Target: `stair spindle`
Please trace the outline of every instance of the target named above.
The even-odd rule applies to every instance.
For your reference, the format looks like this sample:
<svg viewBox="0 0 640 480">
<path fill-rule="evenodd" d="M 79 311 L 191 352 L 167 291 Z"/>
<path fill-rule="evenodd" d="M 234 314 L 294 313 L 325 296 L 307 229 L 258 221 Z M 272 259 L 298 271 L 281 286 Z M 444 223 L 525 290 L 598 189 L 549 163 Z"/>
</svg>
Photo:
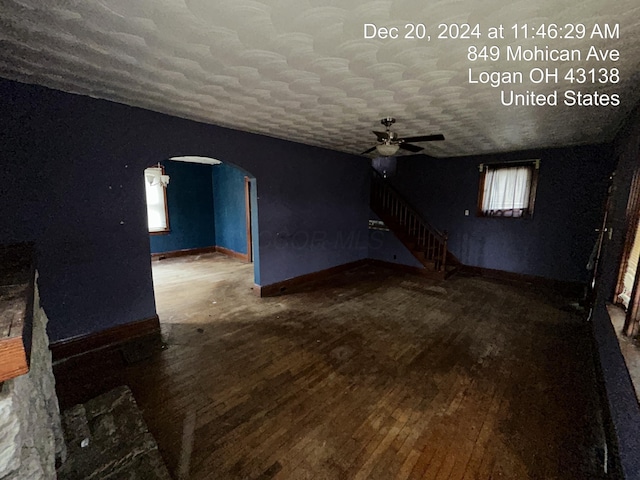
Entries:
<svg viewBox="0 0 640 480">
<path fill-rule="evenodd" d="M 446 272 L 447 246 L 448 236 L 446 231 L 442 233 L 427 223 L 402 197 L 376 170 L 372 169 L 371 200 L 371 207 L 392 231 L 396 233 L 399 237 L 425 266 L 437 271 Z"/>
</svg>

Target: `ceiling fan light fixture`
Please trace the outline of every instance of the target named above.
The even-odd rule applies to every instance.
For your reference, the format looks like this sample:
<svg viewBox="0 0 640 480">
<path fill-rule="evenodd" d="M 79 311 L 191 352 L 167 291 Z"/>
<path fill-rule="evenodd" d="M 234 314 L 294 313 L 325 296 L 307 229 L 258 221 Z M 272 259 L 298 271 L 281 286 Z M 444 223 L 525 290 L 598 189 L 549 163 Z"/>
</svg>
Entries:
<svg viewBox="0 0 640 480">
<path fill-rule="evenodd" d="M 380 144 L 376 146 L 376 150 L 377 150 L 379 154 L 386 157 L 394 155 L 398 150 L 400 146 L 393 144 Z"/>
</svg>

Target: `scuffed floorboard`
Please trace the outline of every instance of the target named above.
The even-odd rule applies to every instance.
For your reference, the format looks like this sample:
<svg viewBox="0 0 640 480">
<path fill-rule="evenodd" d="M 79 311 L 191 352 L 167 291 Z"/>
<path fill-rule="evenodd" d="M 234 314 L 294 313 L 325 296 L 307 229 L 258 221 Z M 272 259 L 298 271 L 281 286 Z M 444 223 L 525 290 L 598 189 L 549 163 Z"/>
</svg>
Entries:
<svg viewBox="0 0 640 480">
<path fill-rule="evenodd" d="M 189 479 L 352 480 L 435 479 L 440 480 L 491 479 L 595 480 L 601 477 L 596 452 L 603 444 L 588 325 L 581 316 L 564 308 L 570 300 L 527 286 L 458 275 L 444 281 L 435 281 L 378 267 L 363 267 L 337 275 L 328 284 L 273 298 L 257 298 L 252 292 L 252 266 L 215 254 L 153 262 L 157 307 L 167 348 L 148 360 L 131 365 L 118 358 L 104 358 L 98 375 L 94 367 L 65 363 L 56 373 L 61 401 L 64 405 L 117 383 L 129 384 L 173 476 L 183 463 L 185 420 L 195 416 L 189 465 Z"/>
</svg>

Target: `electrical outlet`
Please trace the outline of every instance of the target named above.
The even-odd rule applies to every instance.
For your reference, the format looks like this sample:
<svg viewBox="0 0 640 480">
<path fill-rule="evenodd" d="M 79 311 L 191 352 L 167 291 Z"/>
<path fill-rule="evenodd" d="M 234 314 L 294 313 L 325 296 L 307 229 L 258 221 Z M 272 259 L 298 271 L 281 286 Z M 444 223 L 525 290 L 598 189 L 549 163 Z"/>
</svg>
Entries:
<svg viewBox="0 0 640 480">
<path fill-rule="evenodd" d="M 469 216 L 469 210 L 467 209 L 465 209 L 464 214 L 465 216 Z"/>
</svg>

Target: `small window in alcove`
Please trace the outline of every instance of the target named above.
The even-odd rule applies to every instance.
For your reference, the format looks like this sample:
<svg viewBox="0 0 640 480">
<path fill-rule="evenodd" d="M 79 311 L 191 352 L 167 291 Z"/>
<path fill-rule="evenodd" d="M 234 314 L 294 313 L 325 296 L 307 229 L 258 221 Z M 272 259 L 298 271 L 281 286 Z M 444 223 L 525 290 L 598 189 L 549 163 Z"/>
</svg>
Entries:
<svg viewBox="0 0 640 480">
<path fill-rule="evenodd" d="M 160 166 L 145 168 L 145 180 L 146 198 L 148 221 L 148 229 L 151 234 L 170 233 L 169 218 L 167 203 L 166 190 L 169 180 L 169 176 L 164 173 L 164 167 Z"/>
</svg>

